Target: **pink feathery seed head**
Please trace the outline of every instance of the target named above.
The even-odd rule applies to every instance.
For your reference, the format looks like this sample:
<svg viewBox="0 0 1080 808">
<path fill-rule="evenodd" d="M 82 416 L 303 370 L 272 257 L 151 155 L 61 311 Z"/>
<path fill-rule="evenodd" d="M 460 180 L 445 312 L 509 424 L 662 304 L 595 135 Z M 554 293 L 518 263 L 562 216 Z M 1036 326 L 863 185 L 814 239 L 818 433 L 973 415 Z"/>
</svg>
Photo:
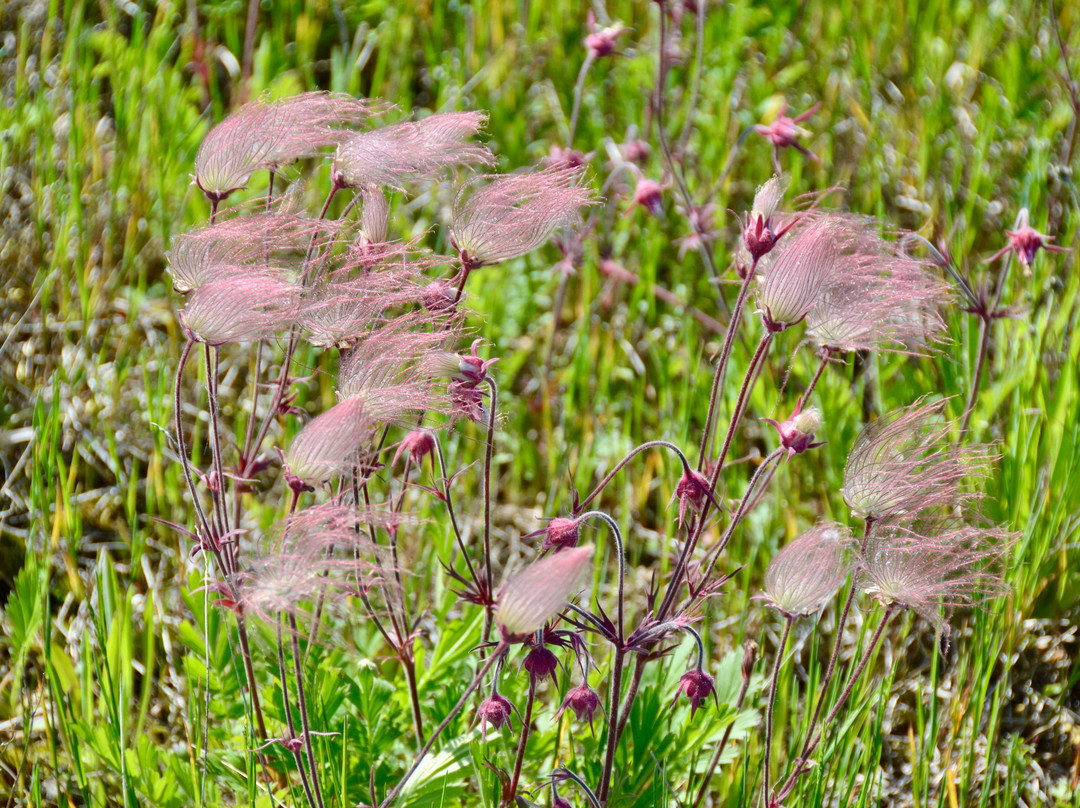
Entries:
<svg viewBox="0 0 1080 808">
<path fill-rule="evenodd" d="M 939 508 L 961 508 L 978 500 L 978 494 L 965 485 L 965 479 L 982 477 L 987 473 L 991 457 L 985 446 L 958 446 L 949 438 L 956 425 L 944 416 L 945 401 L 920 400 L 908 407 L 888 413 L 863 428 L 849 452 L 844 474 L 843 497 L 855 516 L 876 521 L 890 517 L 909 516 Z"/>
<path fill-rule="evenodd" d="M 1008 591 L 1001 574 L 1002 563 L 1017 536 L 995 528 L 984 528 L 933 519 L 887 523 L 871 533 L 861 559 L 863 585 L 866 592 L 885 604 L 910 609 L 934 626 L 938 636 L 949 636 L 948 618 L 953 609 L 978 605 Z"/>
<path fill-rule="evenodd" d="M 785 100 L 780 107 L 776 118 L 772 123 L 767 125 L 759 124 L 754 127 L 755 132 L 768 139 L 774 148 L 774 154 L 782 148 L 793 147 L 817 163 L 820 159 L 799 142 L 799 138 L 807 136 L 811 133 L 799 125 L 816 113 L 822 104 L 818 102 L 806 111 L 793 118 L 786 115 L 787 105 Z"/>
<path fill-rule="evenodd" d="M 824 442 L 814 442 L 815 432 L 822 426 L 822 418 L 820 410 L 812 407 L 804 411 L 800 400 L 789 418 L 781 422 L 767 418 L 762 419 L 774 427 L 779 434 L 782 446 L 788 450 L 788 459 L 807 450 L 823 446 Z"/>
<path fill-rule="evenodd" d="M 764 270 L 764 277 L 756 293 L 757 304 L 767 329 L 774 332 L 782 331 L 803 320 L 819 302 L 825 289 L 838 271 L 842 254 L 855 235 L 842 219 L 830 216 L 813 221 L 787 244 Z"/>
<path fill-rule="evenodd" d="M 455 290 L 450 284 L 442 280 L 434 280 L 422 289 L 420 296 L 421 303 L 428 311 L 437 312 L 445 312 L 452 311 L 455 306 Z"/>
<path fill-rule="evenodd" d="M 844 526 L 829 523 L 816 526 L 805 532 L 778 552 L 771 560 L 766 571 L 764 593 L 757 597 L 791 619 L 809 616 L 819 611 L 834 595 L 853 567 L 852 545 L 850 535 Z"/>
<path fill-rule="evenodd" d="M 945 325 L 940 310 L 951 302 L 953 295 L 951 287 L 938 273 L 934 265 L 908 256 L 899 250 L 899 242 L 885 241 L 867 225 L 856 236 L 850 250 L 838 257 L 835 271 L 823 290 L 817 303 L 806 316 L 807 335 L 819 345 L 837 352 L 871 350 L 904 353 L 922 353 L 944 336 Z"/>
<path fill-rule="evenodd" d="M 392 465 L 396 465 L 399 459 L 406 452 L 412 463 L 420 465 L 425 457 L 434 453 L 436 448 L 436 440 L 431 431 L 426 429 L 415 429 L 407 434 L 402 440 L 392 460 Z"/>
<path fill-rule="evenodd" d="M 590 729 L 593 729 L 594 716 L 597 711 L 602 709 L 600 698 L 596 691 L 589 687 L 587 681 L 569 690 L 554 719 L 557 722 L 562 713 L 568 708 L 572 711 L 579 722 L 589 721 Z"/>
<path fill-rule="evenodd" d="M 494 617 L 502 637 L 509 642 L 527 638 L 563 610 L 569 598 L 576 594 L 591 564 L 594 546 L 589 545 L 567 549 L 533 563 L 509 579 L 499 591 Z"/>
<path fill-rule="evenodd" d="M 1068 248 L 1052 244 L 1054 237 L 1035 230 L 1029 224 L 1029 212 L 1027 208 L 1022 208 L 1017 217 L 1014 229 L 1005 231 L 1008 238 L 1007 245 L 989 258 L 986 262 L 992 262 L 1011 252 L 1015 253 L 1023 266 L 1030 268 L 1036 254 L 1040 248 L 1055 252 L 1068 252 Z"/>
<path fill-rule="evenodd" d="M 526 535 L 521 538 L 533 538 L 539 536 L 543 536 L 541 551 L 553 550 L 557 552 L 569 548 L 576 547 L 580 537 L 580 520 L 574 518 L 556 517 L 550 520 L 545 528 Z"/>
<path fill-rule="evenodd" d="M 581 168 L 551 167 L 515 174 L 481 177 L 465 185 L 459 192 L 455 200 L 451 239 L 463 265 L 469 269 L 495 264 L 527 254 L 547 241 L 561 229 L 574 227 L 580 220 L 582 210 L 597 201 L 592 189 L 579 184 L 584 175 Z"/>
<path fill-rule="evenodd" d="M 522 667 L 528 672 L 531 684 L 535 687 L 541 680 L 550 676 L 553 685 L 557 686 L 556 674 L 558 667 L 558 660 L 554 653 L 542 645 L 536 645 L 531 648 L 523 660 Z"/>
<path fill-rule="evenodd" d="M 611 26 L 601 27 L 597 24 L 594 12 L 590 9 L 587 14 L 587 22 L 590 33 L 585 37 L 585 45 L 591 57 L 595 59 L 610 55 L 615 52 L 618 37 L 629 29 L 617 23 Z"/>
<path fill-rule="evenodd" d="M 331 171 L 332 180 L 337 187 L 385 186 L 401 190 L 406 182 L 428 178 L 446 169 L 458 166 L 470 167 L 493 164 L 494 158 L 486 147 L 468 141 L 481 131 L 487 116 L 482 112 L 435 113 L 417 122 L 403 122 L 352 135 L 339 144 Z"/>
<path fill-rule="evenodd" d="M 274 337 L 295 320 L 301 293 L 295 284 L 262 273 L 244 273 L 228 276 L 201 286 L 191 293 L 183 310 L 178 313 L 181 324 L 193 339 L 212 345 L 249 341 Z"/>
<path fill-rule="evenodd" d="M 367 185 L 361 190 L 362 206 L 360 221 L 360 235 L 365 244 L 379 244 L 386 241 L 387 237 L 390 205 L 386 196 L 376 185 Z"/>
<path fill-rule="evenodd" d="M 217 202 L 246 185 L 253 173 L 259 170 L 275 171 L 294 160 L 315 155 L 322 149 L 340 143 L 349 127 L 360 123 L 371 114 L 373 107 L 370 102 L 345 95 L 313 92 L 270 102 L 265 97 L 244 105 L 211 130 L 203 141 L 196 156 L 194 182 L 210 200 Z"/>
<path fill-rule="evenodd" d="M 494 689 L 489 697 L 481 702 L 477 709 L 476 715 L 480 725 L 482 737 L 482 743 L 486 743 L 486 732 L 488 727 L 498 730 L 507 725 L 513 731 L 512 716 L 512 705 L 509 701 Z"/>
<path fill-rule="evenodd" d="M 680 695 L 685 695 L 690 701 L 692 718 L 701 703 L 711 696 L 718 705 L 717 697 L 713 678 L 702 670 L 694 668 L 688 671 L 681 677 L 676 694 L 671 706 L 674 707 Z"/>
<path fill-rule="evenodd" d="M 319 485 L 346 471 L 358 462 L 358 455 L 363 444 L 372 437 L 377 422 L 366 405 L 365 396 L 346 398 L 308 422 L 293 439 L 284 454 L 284 461 L 291 474 L 308 485 Z"/>
</svg>

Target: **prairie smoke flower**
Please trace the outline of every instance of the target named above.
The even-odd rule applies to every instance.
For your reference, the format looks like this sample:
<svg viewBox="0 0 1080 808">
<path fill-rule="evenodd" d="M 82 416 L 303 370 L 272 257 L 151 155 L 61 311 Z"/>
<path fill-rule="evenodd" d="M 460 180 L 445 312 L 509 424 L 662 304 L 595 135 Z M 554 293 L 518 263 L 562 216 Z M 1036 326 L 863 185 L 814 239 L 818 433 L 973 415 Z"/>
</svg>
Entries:
<svg viewBox="0 0 1080 808">
<path fill-rule="evenodd" d="M 563 147 L 553 143 L 549 149 L 549 153 L 544 162 L 546 166 L 554 168 L 571 169 L 581 169 L 591 160 L 595 152 L 584 153 L 571 147 Z"/>
<path fill-rule="evenodd" d="M 1014 229 L 1005 231 L 1009 241 L 1003 248 L 986 260 L 991 263 L 1011 252 L 1015 253 L 1023 266 L 1030 268 L 1035 255 L 1040 248 L 1055 252 L 1068 252 L 1068 248 L 1050 243 L 1055 237 L 1035 231 L 1029 224 L 1029 212 L 1027 208 L 1022 208 L 1017 217 Z"/>
<path fill-rule="evenodd" d="M 401 190 L 405 182 L 427 178 L 444 169 L 459 166 L 491 165 L 493 157 L 486 147 L 468 141 L 478 134 L 486 120 L 486 114 L 479 112 L 437 113 L 417 122 L 403 122 L 352 135 L 339 144 L 331 171 L 332 181 L 339 187 L 385 186 Z"/>
<path fill-rule="evenodd" d="M 541 547 L 541 551 L 553 550 L 557 551 L 568 548 L 577 546 L 580 534 L 580 520 L 575 518 L 555 517 L 550 520 L 545 528 L 526 535 L 521 538 L 533 538 L 539 536 L 544 536 Z"/>
<path fill-rule="evenodd" d="M 833 596 L 852 568 L 850 535 L 843 526 L 835 524 L 822 524 L 810 529 L 780 550 L 771 560 L 766 571 L 764 593 L 758 597 L 790 619 L 809 616 L 819 611 Z"/>
<path fill-rule="evenodd" d="M 714 223 L 714 218 L 717 207 L 714 203 L 707 203 L 703 205 L 694 205 L 685 213 L 691 226 L 691 232 L 687 235 L 675 240 L 679 247 L 679 253 L 680 258 L 684 257 L 687 251 L 708 245 L 715 241 L 719 234 Z"/>
<path fill-rule="evenodd" d="M 951 300 L 953 290 L 933 270 L 931 265 L 895 252 L 893 245 L 875 234 L 864 234 L 857 238 L 852 250 L 839 256 L 835 273 L 822 292 L 819 301 L 806 315 L 807 335 L 822 347 L 837 351 L 868 350 L 903 352 L 913 352 L 940 338 L 945 328 L 939 309 Z"/>
<path fill-rule="evenodd" d="M 781 104 L 775 120 L 771 124 L 765 125 L 759 124 L 754 126 L 754 131 L 769 140 L 773 147 L 773 162 L 778 174 L 782 173 L 779 164 L 779 152 L 781 148 L 794 147 L 815 162 L 820 162 L 819 158 L 799 142 L 799 138 L 811 134 L 799 125 L 812 116 L 821 106 L 820 102 L 816 103 L 809 109 L 793 118 L 786 115 L 787 105 L 786 99 Z"/>
<path fill-rule="evenodd" d="M 836 272 L 840 257 L 851 239 L 851 233 L 837 217 L 824 217 L 811 223 L 765 268 L 762 282 L 756 293 L 758 312 L 762 314 L 767 329 L 774 332 L 782 331 L 804 319 L 819 301 L 824 290 Z"/>
<path fill-rule="evenodd" d="M 546 677 L 550 676 L 553 684 L 557 686 L 556 673 L 558 666 L 558 659 L 553 653 L 541 644 L 533 646 L 523 660 L 522 667 L 529 673 L 530 683 L 534 686 Z"/>
<path fill-rule="evenodd" d="M 678 523 L 681 528 L 688 511 L 695 512 L 701 510 L 707 500 L 711 501 L 713 505 L 720 509 L 712 495 L 709 481 L 704 475 L 684 466 L 684 472 L 676 486 L 672 501 L 679 499 L 679 506 Z"/>
<path fill-rule="evenodd" d="M 885 604 L 912 610 L 932 625 L 939 636 L 949 636 L 948 615 L 955 608 L 975 605 L 1006 592 L 998 567 L 1011 543 L 1012 536 L 995 528 L 982 528 L 932 519 L 886 523 L 870 535 L 861 559 L 863 585 L 866 592 Z"/>
<path fill-rule="evenodd" d="M 788 450 L 788 459 L 807 450 L 822 446 L 825 442 L 814 442 L 815 432 L 821 427 L 822 421 L 821 411 L 816 408 L 811 408 L 805 411 L 800 410 L 803 402 L 799 401 L 796 406 L 791 416 L 786 420 L 781 422 L 768 418 L 762 419 L 774 427 L 779 434 L 782 446 Z"/>
<path fill-rule="evenodd" d="M 639 174 L 635 188 L 632 206 L 626 210 L 626 215 L 630 214 L 637 207 L 643 207 L 649 214 L 658 219 L 664 219 L 663 194 L 668 186 Z"/>
<path fill-rule="evenodd" d="M 982 446 L 958 447 L 948 439 L 954 425 L 943 417 L 945 401 L 929 402 L 921 400 L 908 407 L 886 414 L 863 428 L 852 447 L 845 466 L 843 496 L 855 516 L 874 520 L 909 515 L 935 508 L 960 506 L 978 496 L 962 487 L 966 476 L 985 474 L 989 458 Z"/>
<path fill-rule="evenodd" d="M 568 599 L 577 592 L 590 565 L 594 549 L 592 545 L 565 550 L 533 563 L 509 579 L 499 591 L 494 618 L 504 639 L 511 640 L 528 636 L 543 627 L 546 622 L 562 611 Z"/>
<path fill-rule="evenodd" d="M 585 45 L 591 59 L 597 59 L 614 53 L 618 37 L 629 29 L 617 23 L 611 26 L 601 27 L 597 24 L 594 12 L 590 9 L 587 14 L 587 22 L 590 33 L 585 37 Z"/>
<path fill-rule="evenodd" d="M 360 233 L 362 241 L 368 244 L 379 244 L 386 241 L 387 237 L 389 212 L 389 202 L 385 194 L 376 185 L 367 185 L 361 189 L 361 195 L 363 200 L 360 221 Z"/>
<path fill-rule="evenodd" d="M 488 698 L 481 702 L 477 709 L 477 718 L 481 727 L 482 743 L 486 743 L 486 731 L 489 726 L 496 730 L 500 729 L 504 726 L 508 726 L 512 729 L 512 704 L 493 688 Z"/>
<path fill-rule="evenodd" d="M 323 148 L 339 144 L 347 134 L 347 128 L 365 120 L 373 112 L 371 103 L 347 95 L 310 92 L 272 102 L 262 98 L 244 105 L 211 130 L 204 139 L 196 156 L 194 182 L 212 202 L 217 203 L 234 191 L 245 187 L 252 174 L 259 170 L 276 171 L 294 160 L 315 155 Z"/>
<path fill-rule="evenodd" d="M 684 695 L 689 699 L 691 706 L 691 718 L 703 701 L 712 696 L 718 705 L 717 697 L 713 678 L 702 670 L 697 668 L 689 670 L 681 677 L 676 695 L 671 706 L 673 707 L 680 695 Z"/>
<path fill-rule="evenodd" d="M 595 201 L 593 190 L 576 184 L 582 179 L 582 169 L 570 167 L 552 167 L 516 174 L 481 177 L 463 187 L 456 197 L 450 241 L 458 251 L 462 264 L 468 269 L 495 264 L 524 255 L 540 246 L 561 228 L 571 227 L 579 220 L 581 210 Z"/>
<path fill-rule="evenodd" d="M 568 691 L 565 698 L 554 719 L 557 722 L 562 713 L 569 707 L 573 712 L 576 718 L 580 722 L 588 721 L 592 730 L 595 712 L 601 708 L 601 700 L 596 691 L 589 687 L 587 681 Z"/>
<path fill-rule="evenodd" d="M 798 219 L 794 216 L 783 221 L 773 221 L 786 190 L 787 180 L 775 175 L 756 190 L 751 212 L 744 214 L 743 231 L 743 245 L 755 262 L 772 250 L 779 238 L 789 231 Z"/>
<path fill-rule="evenodd" d="M 181 324 L 193 339 L 212 345 L 255 340 L 273 337 L 295 320 L 301 293 L 295 284 L 266 274 L 256 273 L 244 273 L 225 277 L 198 287 L 188 298 L 185 308 L 177 314 Z"/>
<path fill-rule="evenodd" d="M 417 429 L 408 433 L 399 445 L 390 464 L 395 466 L 402 454 L 407 453 L 411 462 L 419 466 L 423 462 L 423 458 L 434 453 L 436 446 L 435 438 L 429 429 Z"/>
</svg>

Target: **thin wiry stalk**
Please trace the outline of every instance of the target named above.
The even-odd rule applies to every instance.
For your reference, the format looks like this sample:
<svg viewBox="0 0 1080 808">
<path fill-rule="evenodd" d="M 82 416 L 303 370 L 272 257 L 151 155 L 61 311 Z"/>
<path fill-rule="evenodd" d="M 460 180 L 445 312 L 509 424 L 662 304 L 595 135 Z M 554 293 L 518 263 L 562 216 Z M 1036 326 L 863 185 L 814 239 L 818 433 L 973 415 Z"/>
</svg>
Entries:
<svg viewBox="0 0 1080 808">
<path fill-rule="evenodd" d="M 699 96 L 703 71 L 704 27 L 705 3 L 697 3 L 695 18 L 695 57 L 694 76 L 689 103 L 687 107 L 686 118 L 682 132 L 679 139 L 678 150 L 679 154 L 685 154 L 686 148 L 690 133 L 693 127 L 694 113 Z"/>
<path fill-rule="evenodd" d="M 801 401 L 805 404 L 809 399 L 821 378 L 824 371 L 832 356 L 832 349 L 824 346 L 821 350 L 821 361 L 809 385 L 801 397 Z"/>
<path fill-rule="evenodd" d="M 319 808 L 324 808 L 314 753 L 304 686 L 302 656 L 299 643 L 299 631 L 294 613 L 290 612 L 289 616 L 296 683 L 298 701 L 305 745 L 313 788 Z"/>
<path fill-rule="evenodd" d="M 188 456 L 184 437 L 182 419 L 181 382 L 184 370 L 195 342 L 189 338 L 181 354 L 178 364 L 174 387 L 174 424 L 176 435 L 178 453 L 180 457 L 188 489 L 199 520 L 200 530 L 207 540 L 214 534 L 195 488 L 193 474 Z M 228 567 L 222 569 L 224 574 L 228 574 Z"/>
<path fill-rule="evenodd" d="M 281 617 L 279 613 L 277 624 L 277 642 L 279 674 L 284 708 L 290 740 L 297 738 L 288 693 L 287 677 L 283 642 Z M 302 782 L 310 808 L 316 808 L 316 804 L 302 756 L 299 749 L 291 749 L 298 769 L 300 773 Z"/>
<path fill-rule="evenodd" d="M 619 576 L 617 598 L 617 622 L 618 638 L 620 643 L 625 639 L 624 628 L 624 619 L 625 597 L 624 593 L 625 567 L 625 555 L 622 535 L 615 521 L 606 513 L 599 511 L 590 511 L 580 516 L 578 520 L 583 521 L 591 517 L 599 518 L 605 522 L 611 532 L 617 548 L 619 568 Z"/>
<path fill-rule="evenodd" d="M 672 443 L 661 440 L 654 440 L 641 444 L 633 449 L 599 482 L 590 494 L 580 501 L 576 510 L 580 512 L 587 508 L 590 503 L 595 499 L 619 472 L 638 454 L 651 448 L 667 448 L 678 456 L 683 467 L 684 473 L 690 470 L 689 463 L 681 449 Z"/>
<path fill-rule="evenodd" d="M 708 792 L 709 785 L 718 766 L 724 750 L 733 731 L 738 713 L 741 709 L 750 685 L 750 676 L 745 676 L 742 681 L 738 695 L 734 706 L 736 715 L 727 726 L 721 739 L 706 770 L 697 798 L 691 808 L 700 808 Z"/>
<path fill-rule="evenodd" d="M 498 393 L 497 386 L 491 376 L 484 376 L 490 392 L 490 403 L 485 452 L 483 486 L 484 531 L 483 538 L 484 544 L 486 592 L 491 593 L 493 589 L 493 571 L 491 553 L 491 506 L 492 502 L 491 481 L 491 472 Z M 491 625 L 490 617 L 491 609 L 490 604 L 486 610 L 489 616 L 485 621 L 485 629 L 480 642 L 485 643 L 489 640 Z"/>
<path fill-rule="evenodd" d="M 594 56 L 591 52 L 587 52 L 578 75 L 575 86 L 569 130 L 567 140 L 567 148 L 572 148 L 577 126 L 586 75 L 592 64 L 596 60 Z"/>
<path fill-rule="evenodd" d="M 988 353 L 989 343 L 990 320 L 988 316 L 979 315 L 979 335 L 978 352 L 974 371 L 972 377 L 971 386 L 959 432 L 962 437 L 966 435 L 972 418 L 980 387 L 986 358 Z"/>
<path fill-rule="evenodd" d="M 522 729 L 519 737 L 513 772 L 510 782 L 509 793 L 506 803 L 512 803 L 517 792 L 524 755 L 531 726 L 531 722 L 536 690 L 536 679 L 530 676 L 530 681 L 525 712 L 522 718 Z"/>
<path fill-rule="evenodd" d="M 697 470 L 701 472 L 708 457 L 711 453 L 712 431 L 720 394 L 723 386 L 736 332 L 740 324 L 742 313 L 755 273 L 757 262 L 756 257 L 744 280 L 726 331 L 725 338 L 714 376 L 705 425 L 700 446 Z"/>
<path fill-rule="evenodd" d="M 418 754 L 412 765 L 403 777 L 382 802 L 378 808 L 386 808 L 393 803 L 407 782 L 415 772 L 442 732 L 464 706 L 468 699 L 480 684 L 483 678 L 508 647 L 508 643 L 501 641 L 483 666 L 478 672 L 455 706 L 435 730 L 430 738 Z"/>
<path fill-rule="evenodd" d="M 799 759 L 804 760 L 808 757 L 811 741 L 835 671 L 843 636 L 843 632 L 855 598 L 858 586 L 859 572 L 857 568 L 852 574 L 852 580 L 844 606 L 837 623 L 834 645 L 827 668 L 826 673 L 819 686 L 820 695 L 810 722 L 806 731 L 806 738 Z M 866 519 L 864 527 L 864 533 L 862 541 L 862 552 L 865 552 L 874 520 Z"/>
<path fill-rule="evenodd" d="M 822 739 L 825 729 L 831 724 L 853 691 L 856 681 L 860 678 L 878 645 L 887 624 L 897 609 L 895 604 L 889 604 L 861 660 L 849 679 L 837 702 L 823 723 L 822 728 L 805 753 L 798 758 L 794 769 L 778 792 L 773 804 L 778 803 L 790 794 L 800 776 L 809 770 L 806 764 Z"/>
<path fill-rule="evenodd" d="M 545 359 L 543 377 L 546 380 L 550 378 L 562 308 L 564 304 L 570 274 L 561 271 L 560 278 L 552 311 L 552 321 L 548 346 Z"/>
<path fill-rule="evenodd" d="M 440 440 L 436 434 L 435 439 L 436 453 L 439 462 L 441 475 L 444 482 L 443 487 L 443 495 L 456 541 L 466 564 L 474 584 L 479 588 L 480 582 L 479 577 L 473 565 L 456 519 L 450 488 L 450 479 L 448 475 L 444 451 Z"/>
<path fill-rule="evenodd" d="M 220 533 L 223 536 L 229 532 L 229 525 L 227 513 L 223 498 L 225 481 L 219 430 L 219 413 L 217 392 L 218 354 L 217 349 L 204 344 L 204 355 L 207 377 L 207 390 L 209 399 L 212 473 L 215 483 L 211 488 L 211 494 Z"/>
<path fill-rule="evenodd" d="M 606 806 L 610 790 L 615 751 L 621 735 L 619 721 L 619 703 L 625 650 L 620 646 L 616 647 L 613 656 L 613 664 L 609 689 L 608 730 L 606 743 L 605 760 L 597 795 L 602 806 Z"/>
<path fill-rule="evenodd" d="M 784 628 L 781 641 L 777 650 L 771 679 L 770 694 L 767 712 L 765 735 L 765 749 L 763 763 L 763 804 L 768 808 L 769 804 L 769 791 L 774 711 L 778 684 L 779 671 L 792 625 L 794 619 L 785 615 Z"/>
</svg>

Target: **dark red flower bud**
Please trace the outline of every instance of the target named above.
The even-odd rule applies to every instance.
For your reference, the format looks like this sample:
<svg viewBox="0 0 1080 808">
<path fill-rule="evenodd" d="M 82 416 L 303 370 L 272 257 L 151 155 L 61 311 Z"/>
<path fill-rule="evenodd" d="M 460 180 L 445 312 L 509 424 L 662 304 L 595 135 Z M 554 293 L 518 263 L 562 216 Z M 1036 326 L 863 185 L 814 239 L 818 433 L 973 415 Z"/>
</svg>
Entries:
<svg viewBox="0 0 1080 808">
<path fill-rule="evenodd" d="M 715 686 L 712 677 L 703 671 L 696 669 L 692 669 L 681 677 L 675 700 L 671 703 L 674 705 L 680 694 L 685 694 L 691 702 L 691 718 L 702 702 L 711 695 L 716 700 Z"/>
<path fill-rule="evenodd" d="M 416 429 L 407 434 L 396 451 L 391 465 L 395 465 L 403 453 L 408 452 L 410 458 L 415 464 L 420 464 L 425 456 L 434 453 L 436 446 L 434 437 L 428 430 Z"/>
<path fill-rule="evenodd" d="M 596 691 L 589 687 L 586 681 L 581 685 L 568 691 L 564 701 L 555 717 L 556 721 L 565 709 L 570 708 L 579 722 L 588 721 L 592 730 L 593 726 L 593 719 L 596 711 L 601 708 L 601 700 Z"/>
<path fill-rule="evenodd" d="M 491 695 L 480 704 L 477 709 L 477 717 L 480 723 L 482 735 L 482 742 L 486 742 L 486 730 L 489 726 L 497 730 L 507 725 L 513 730 L 511 717 L 512 707 L 511 703 L 497 691 L 493 691 Z"/>
<path fill-rule="evenodd" d="M 529 673 L 531 685 L 535 686 L 539 681 L 548 676 L 552 678 L 553 684 L 557 685 L 555 673 L 558 667 L 558 658 L 550 651 L 542 645 L 531 649 L 525 657 L 522 667 Z"/>
<path fill-rule="evenodd" d="M 800 400 L 791 416 L 787 420 L 780 422 L 768 418 L 762 419 L 773 426 L 779 433 L 782 447 L 787 449 L 789 459 L 796 454 L 801 454 L 807 450 L 821 446 L 822 442 L 814 442 L 815 431 L 820 428 L 822 421 L 821 412 L 813 407 L 802 413 Z"/>
<path fill-rule="evenodd" d="M 541 550 L 553 550 L 558 551 L 563 549 L 577 546 L 579 539 L 579 523 L 577 519 L 557 517 L 550 520 L 546 528 L 527 535 L 526 537 L 544 536 Z"/>
</svg>

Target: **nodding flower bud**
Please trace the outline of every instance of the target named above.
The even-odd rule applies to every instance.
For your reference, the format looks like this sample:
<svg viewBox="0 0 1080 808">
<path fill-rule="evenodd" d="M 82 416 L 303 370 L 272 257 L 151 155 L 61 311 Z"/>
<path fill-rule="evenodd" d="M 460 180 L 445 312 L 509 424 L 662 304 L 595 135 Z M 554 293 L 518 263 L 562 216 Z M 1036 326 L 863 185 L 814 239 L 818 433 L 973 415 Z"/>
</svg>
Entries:
<svg viewBox="0 0 1080 808">
<path fill-rule="evenodd" d="M 416 429 L 407 434 L 399 446 L 392 461 L 392 465 L 396 464 L 401 455 L 406 452 L 413 463 L 420 464 L 425 456 L 432 454 L 436 449 L 435 439 L 430 431 L 422 429 Z"/>
<path fill-rule="evenodd" d="M 555 720 L 569 707 L 575 715 L 576 719 L 580 722 L 588 721 L 593 730 L 593 721 L 596 710 L 601 709 L 601 700 L 596 691 L 589 687 L 587 682 L 583 682 L 581 685 L 568 691 L 563 703 L 556 715 Z"/>
<path fill-rule="evenodd" d="M 683 474 L 676 487 L 672 501 L 676 498 L 679 499 L 679 526 L 683 524 L 687 511 L 697 511 L 701 509 L 707 499 L 716 504 L 712 497 L 708 478 L 686 466 Z"/>
<path fill-rule="evenodd" d="M 550 676 L 553 682 L 557 687 L 556 673 L 558 666 L 558 659 L 552 652 L 542 645 L 531 648 L 521 666 L 529 673 L 530 683 L 534 688 L 543 678 Z"/>
<path fill-rule="evenodd" d="M 673 707 L 680 694 L 685 694 L 691 703 L 691 718 L 701 703 L 711 695 L 718 704 L 713 678 L 702 670 L 692 669 L 681 677 L 677 693 L 672 703 Z"/>
<path fill-rule="evenodd" d="M 779 433 L 782 447 L 788 450 L 788 459 L 809 449 L 820 447 L 825 442 L 814 442 L 815 432 L 822 426 L 822 417 L 820 411 L 814 407 L 801 412 L 801 400 L 796 406 L 790 418 L 781 422 L 767 418 L 762 419 L 773 426 Z"/>
<path fill-rule="evenodd" d="M 663 196 L 664 186 L 660 183 L 644 177 L 639 177 L 634 194 L 634 204 L 630 210 L 637 206 L 645 208 L 648 213 L 658 219 L 664 219 Z"/>
<path fill-rule="evenodd" d="M 744 644 L 744 654 L 741 665 L 741 675 L 744 680 L 750 680 L 756 660 L 758 649 L 757 643 L 752 640 L 747 640 Z"/>
<path fill-rule="evenodd" d="M 615 50 L 618 37 L 628 29 L 618 24 L 601 28 L 596 23 L 595 15 L 590 8 L 587 17 L 590 33 L 586 36 L 585 45 L 592 59 L 597 59 L 612 54 Z"/>
<path fill-rule="evenodd" d="M 482 736 L 482 742 L 486 742 L 486 731 L 489 726 L 496 730 L 500 729 L 504 726 L 508 726 L 513 729 L 511 716 L 512 704 L 494 689 L 490 696 L 479 704 L 477 711 L 477 717 L 480 724 Z"/>
<path fill-rule="evenodd" d="M 580 532 L 580 524 L 577 519 L 561 517 L 551 518 L 545 528 L 522 537 L 525 538 L 533 538 L 539 536 L 544 536 L 541 547 L 543 551 L 552 550 L 557 551 L 577 546 Z"/>
<path fill-rule="evenodd" d="M 572 808 L 572 804 L 567 800 L 561 797 L 557 796 L 553 798 L 552 804 L 552 808 Z"/>
<path fill-rule="evenodd" d="M 498 357 L 486 360 L 479 358 L 477 351 L 477 347 L 483 340 L 475 340 L 470 349 L 470 354 L 463 354 L 458 356 L 459 363 L 458 372 L 463 380 L 475 384 L 482 383 L 487 374 L 487 368 L 499 361 Z"/>
</svg>

